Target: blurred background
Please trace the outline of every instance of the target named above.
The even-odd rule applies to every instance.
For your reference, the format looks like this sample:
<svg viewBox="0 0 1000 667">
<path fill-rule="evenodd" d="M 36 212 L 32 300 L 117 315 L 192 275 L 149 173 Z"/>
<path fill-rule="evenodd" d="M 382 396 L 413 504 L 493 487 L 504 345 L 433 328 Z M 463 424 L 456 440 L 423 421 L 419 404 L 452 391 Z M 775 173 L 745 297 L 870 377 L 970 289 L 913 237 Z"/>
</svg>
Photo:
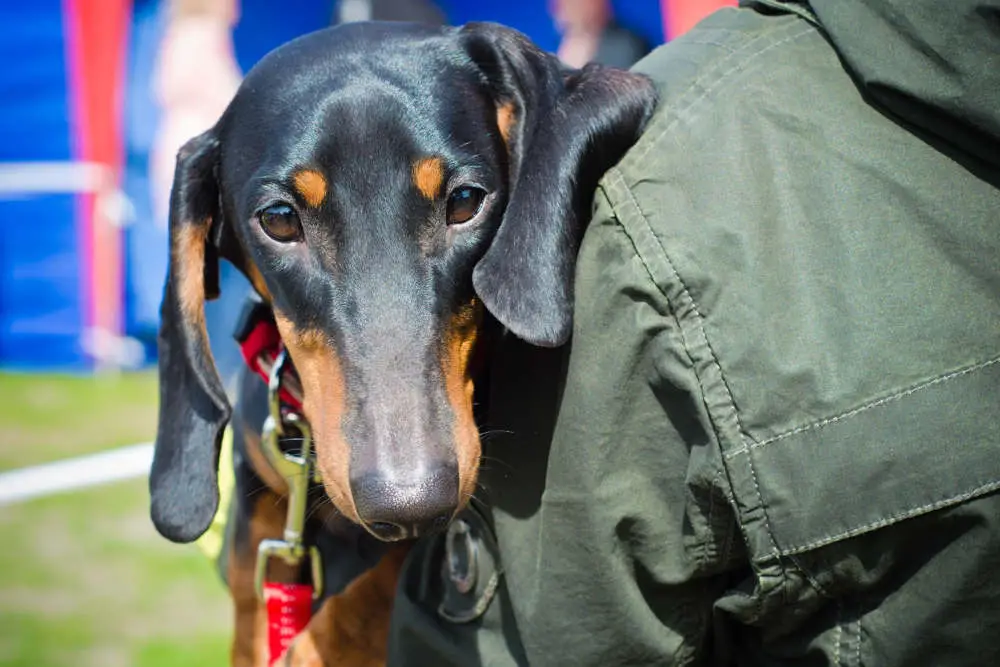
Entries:
<svg viewBox="0 0 1000 667">
<path fill-rule="evenodd" d="M 146 483 L 156 416 L 155 336 L 167 258 L 166 204 L 176 150 L 189 138 L 213 125 L 247 70 L 269 50 L 297 36 L 339 22 L 379 19 L 459 24 L 474 20 L 496 21 L 517 28 L 573 66 L 595 61 L 627 67 L 713 10 L 736 0 L 123 0 L 0 0 L 0 22 L 8 27 L 0 49 L 0 134 L 0 624 L 0 665 L 98 667 L 228 664 L 230 604 L 212 562 L 194 546 L 176 546 L 157 536 L 148 520 Z M 223 298 L 209 304 L 206 315 L 214 353 L 224 378 L 242 363 L 229 333 L 248 287 L 228 265 L 223 270 Z"/>
</svg>

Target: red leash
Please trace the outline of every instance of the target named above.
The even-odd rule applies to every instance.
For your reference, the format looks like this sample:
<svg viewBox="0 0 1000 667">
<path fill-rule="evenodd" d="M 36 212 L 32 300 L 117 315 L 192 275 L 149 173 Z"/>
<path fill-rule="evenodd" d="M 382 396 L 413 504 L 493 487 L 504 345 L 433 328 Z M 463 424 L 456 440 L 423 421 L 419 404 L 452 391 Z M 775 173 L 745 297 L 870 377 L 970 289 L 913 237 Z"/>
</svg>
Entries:
<svg viewBox="0 0 1000 667">
<path fill-rule="evenodd" d="M 307 627 L 312 615 L 313 586 L 309 584 L 283 584 L 271 582 L 264 582 L 264 597 L 266 604 L 268 631 L 269 665 L 274 665 L 290 646 L 296 637 Z"/>
<path fill-rule="evenodd" d="M 259 579 L 258 586 L 266 607 L 268 632 L 269 665 L 275 665 L 298 635 L 307 627 L 311 617 L 315 591 L 313 584 L 295 584 L 279 583 L 266 580 L 267 556 L 262 563 L 258 561 Z M 235 334 L 246 365 L 268 384 L 276 362 L 283 349 L 281 338 L 270 308 L 260 301 L 249 301 L 241 314 Z M 278 391 L 279 399 L 294 412 L 302 415 L 302 392 L 295 372 L 291 368 L 280 377 Z M 283 542 L 273 541 L 271 554 L 281 557 L 285 548 Z M 310 558 L 318 559 L 318 552 L 311 552 Z"/>
</svg>

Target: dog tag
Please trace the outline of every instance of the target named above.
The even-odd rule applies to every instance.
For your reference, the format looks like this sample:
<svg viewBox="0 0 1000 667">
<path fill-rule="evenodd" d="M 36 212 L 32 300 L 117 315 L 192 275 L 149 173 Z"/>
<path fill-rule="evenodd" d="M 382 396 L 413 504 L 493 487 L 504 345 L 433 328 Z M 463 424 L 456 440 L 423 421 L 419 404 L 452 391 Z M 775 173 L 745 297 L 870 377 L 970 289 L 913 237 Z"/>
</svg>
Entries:
<svg viewBox="0 0 1000 667">
<path fill-rule="evenodd" d="M 464 510 L 453 520 L 444 536 L 441 567 L 442 595 L 438 609 L 439 616 L 452 623 L 469 623 L 484 615 L 492 602 L 500 583 L 499 554 L 489 526 L 474 508 L 470 507 Z"/>
<path fill-rule="evenodd" d="M 446 564 L 448 577 L 459 593 L 466 594 L 473 590 L 476 582 L 478 566 L 477 558 L 478 543 L 473 537 L 468 523 L 462 519 L 456 519 L 449 527 L 446 537 Z"/>
</svg>

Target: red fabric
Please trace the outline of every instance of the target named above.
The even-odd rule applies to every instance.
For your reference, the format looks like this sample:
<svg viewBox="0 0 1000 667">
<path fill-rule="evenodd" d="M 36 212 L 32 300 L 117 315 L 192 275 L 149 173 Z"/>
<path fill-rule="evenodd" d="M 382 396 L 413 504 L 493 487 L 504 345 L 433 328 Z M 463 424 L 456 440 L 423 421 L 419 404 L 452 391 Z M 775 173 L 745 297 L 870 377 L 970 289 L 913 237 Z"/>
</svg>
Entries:
<svg viewBox="0 0 1000 667">
<path fill-rule="evenodd" d="M 266 353 L 276 356 L 281 346 L 281 339 L 276 327 L 270 322 L 263 320 L 256 324 L 247 337 L 241 344 L 241 351 L 245 362 L 252 370 L 261 375 L 267 381 L 268 377 L 260 365 L 260 356 Z"/>
<path fill-rule="evenodd" d="M 99 361 L 106 361 L 111 350 L 103 349 L 123 330 L 122 283 L 122 222 L 107 203 L 115 201 L 124 156 L 122 121 L 122 93 L 127 62 L 127 46 L 132 3 L 128 0 L 67 0 L 63 3 L 70 91 L 70 111 L 74 133 L 73 158 L 78 161 L 92 163 L 106 169 L 106 174 L 97 192 L 80 193 L 77 198 L 77 222 L 84 276 L 80 286 L 85 307 L 85 328 L 94 332 L 92 355 Z"/>
<path fill-rule="evenodd" d="M 275 359 L 281 351 L 282 345 L 279 332 L 273 322 L 266 320 L 261 320 L 254 327 L 246 338 L 241 344 L 241 350 L 245 363 L 267 383 L 269 379 L 267 370 L 261 366 L 261 358 Z M 301 412 L 302 408 L 301 401 L 285 389 L 280 389 L 280 396 L 283 401 L 294 409 Z"/>
<path fill-rule="evenodd" d="M 662 14 L 664 18 L 664 34 L 668 40 L 675 39 L 687 31 L 697 23 L 714 11 L 727 6 L 737 6 L 737 0 L 661 0 L 662 8 Z"/>
<path fill-rule="evenodd" d="M 306 628 L 311 618 L 313 587 L 307 584 L 284 584 L 267 582 L 263 585 L 267 612 L 268 626 L 269 665 L 274 665 L 291 644 L 295 637 Z"/>
</svg>

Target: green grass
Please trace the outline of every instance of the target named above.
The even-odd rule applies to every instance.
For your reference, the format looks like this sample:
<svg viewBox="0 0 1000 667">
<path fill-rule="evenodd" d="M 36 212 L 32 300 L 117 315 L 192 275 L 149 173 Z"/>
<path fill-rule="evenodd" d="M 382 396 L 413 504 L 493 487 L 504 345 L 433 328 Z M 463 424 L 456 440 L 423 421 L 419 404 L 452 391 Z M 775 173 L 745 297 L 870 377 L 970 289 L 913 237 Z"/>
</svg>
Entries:
<svg viewBox="0 0 1000 667">
<path fill-rule="evenodd" d="M 231 606 L 213 565 L 195 547 L 173 545 L 156 534 L 149 521 L 145 478 L 36 500 L 24 504 L 0 507 L 0 665 L 12 667 L 168 667 L 227 664 L 231 619 Z M 74 456 L 106 447 L 152 439 L 155 415 L 155 376 L 146 374 L 98 378 L 0 375 L 0 469 Z"/>
<path fill-rule="evenodd" d="M 20 467 L 93 452 L 107 448 L 151 440 L 155 431 L 157 407 L 157 389 L 155 373 L 148 371 L 143 373 L 109 374 L 93 376 L 37 375 L 0 373 L 0 470 Z"/>
</svg>

